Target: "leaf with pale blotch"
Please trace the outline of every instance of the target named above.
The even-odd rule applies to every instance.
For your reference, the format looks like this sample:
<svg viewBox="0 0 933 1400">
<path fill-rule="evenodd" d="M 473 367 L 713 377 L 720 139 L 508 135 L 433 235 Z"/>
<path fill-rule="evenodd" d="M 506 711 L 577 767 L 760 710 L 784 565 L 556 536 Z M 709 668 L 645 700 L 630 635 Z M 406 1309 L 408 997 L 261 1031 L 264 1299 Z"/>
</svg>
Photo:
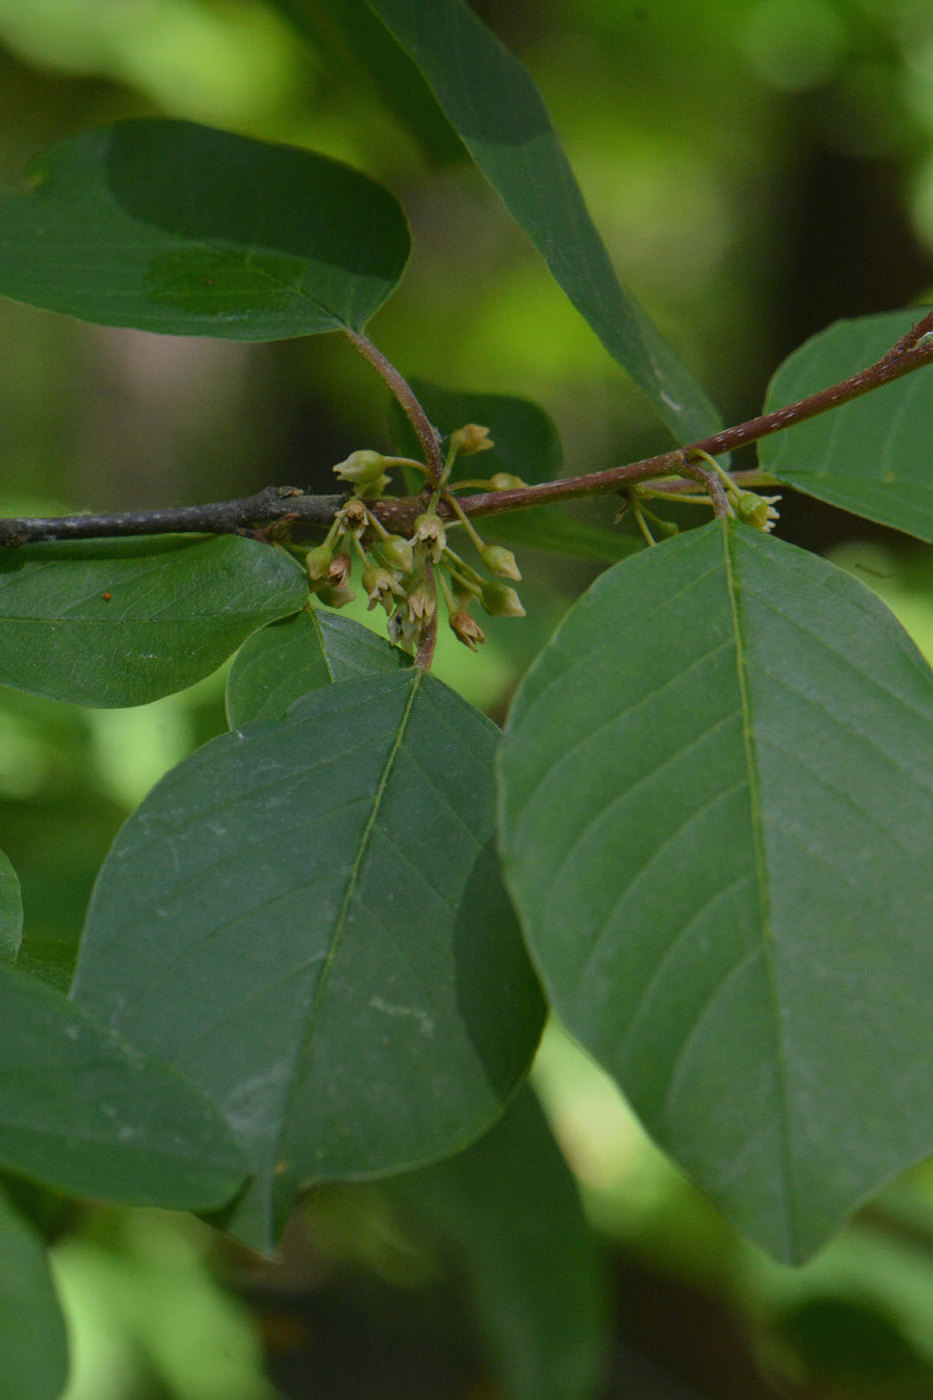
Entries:
<svg viewBox="0 0 933 1400">
<path fill-rule="evenodd" d="M 760 465 L 768 472 L 802 492 L 933 543 L 933 453 L 933 369 L 926 367 L 842 406 L 763 440 L 759 446 Z M 769 412 L 842 380 L 876 361 L 923 316 L 924 307 L 836 322 L 793 352 L 777 371 L 769 387 L 764 411 Z"/>
<path fill-rule="evenodd" d="M 933 1061 L 933 880 L 933 674 L 890 613 L 866 588 L 824 561 L 745 527 L 714 523 L 609 569 L 571 611 L 520 688 L 502 749 L 502 839 L 506 874 L 541 978 L 567 1027 L 616 1078 L 651 1131 L 745 1234 L 783 1260 L 799 1261 L 817 1249 L 851 1212 L 897 1172 L 933 1151 L 928 1065 Z"/>
<path fill-rule="evenodd" d="M 0 683 L 56 699 L 97 707 L 132 706 L 184 689 L 216 669 L 250 633 L 271 620 L 298 611 L 307 599 L 306 577 L 293 558 L 280 549 L 240 537 L 191 538 L 170 536 L 141 539 L 45 543 L 0 552 Z"/>
<path fill-rule="evenodd" d="M 202 335 L 246 341 L 273 340 L 363 326 L 393 290 L 402 275 L 410 247 L 404 215 L 392 196 L 368 177 L 330 159 L 293 147 L 263 142 L 187 122 L 145 118 L 87 131 L 32 159 L 24 190 L 0 193 L 0 291 L 13 299 L 102 324 L 180 335 Z"/>
<path fill-rule="evenodd" d="M 220 1113 L 177 1072 L 129 1047 L 125 1040 L 42 981 L 16 968 L 0 967 L 0 1166 L 64 1192 L 119 1203 L 194 1209 L 220 1207 L 232 1197 L 245 1179 L 247 1168 Z"/>
<path fill-rule="evenodd" d="M 255 633 L 238 652 L 227 679 L 226 710 L 231 729 L 256 719 L 282 718 L 294 700 L 321 686 L 373 674 L 396 671 L 411 665 L 411 657 L 353 620 L 323 608 L 313 608 L 276 622 Z"/>
<path fill-rule="evenodd" d="M 593 223 L 543 101 L 530 75 L 463 0 L 434 0 L 420 5 L 408 0 L 366 0 L 392 36 L 418 64 L 439 103 L 478 166 L 545 259 L 553 276 L 614 358 L 625 367 L 676 436 L 683 441 L 697 440 L 716 430 L 720 420 L 710 400 L 632 295 L 620 285 L 605 247 Z"/>
<path fill-rule="evenodd" d="M 255 1184 L 233 1214 L 230 1227 L 251 1243 L 270 1249 L 298 1189 L 309 1183 L 402 1170 L 461 1149 L 496 1119 L 526 1072 L 541 1027 L 542 1003 L 501 881 L 494 849 L 493 757 L 499 733 L 490 722 L 435 679 L 410 670 L 320 688 L 292 705 L 284 719 L 261 721 L 214 740 L 164 778 L 125 826 L 100 874 L 81 947 L 72 994 L 137 1044 L 182 1070 L 224 1111 L 256 1174 Z"/>
<path fill-rule="evenodd" d="M 0 1376 L 2 1380 L 2 1393 L 17 1400 L 58 1400 L 65 1386 L 68 1369 L 68 1348 L 64 1320 L 49 1268 L 45 1245 L 39 1232 L 14 1209 L 4 1194 L 0 1192 Z"/>
</svg>

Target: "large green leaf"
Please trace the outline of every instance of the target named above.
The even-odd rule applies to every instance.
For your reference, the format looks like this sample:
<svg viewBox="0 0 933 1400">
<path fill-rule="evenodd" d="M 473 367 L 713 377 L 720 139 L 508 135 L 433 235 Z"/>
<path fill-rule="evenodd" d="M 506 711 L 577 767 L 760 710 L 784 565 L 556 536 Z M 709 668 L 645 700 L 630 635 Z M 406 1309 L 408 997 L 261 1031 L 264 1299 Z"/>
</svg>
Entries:
<svg viewBox="0 0 933 1400">
<path fill-rule="evenodd" d="M 411 657 L 357 622 L 320 606 L 273 623 L 252 635 L 238 653 L 227 677 L 226 710 L 231 729 L 256 719 L 281 719 L 294 701 L 320 686 L 373 674 L 396 671 L 411 665 Z"/>
<path fill-rule="evenodd" d="M 429 1221 L 463 1261 L 478 1317 L 510 1400 L 588 1400 L 597 1393 L 605 1362 L 607 1310 L 604 1284 L 594 1239 L 584 1218 L 577 1188 L 531 1090 L 525 1087 L 502 1120 L 474 1146 L 447 1161 L 392 1181 L 390 1189 L 413 1214 Z"/>
<path fill-rule="evenodd" d="M 14 1400 L 58 1400 L 65 1386 L 68 1366 L 67 1343 L 64 1320 L 51 1277 L 44 1243 L 38 1232 L 11 1205 L 4 1194 L 0 1192 L 0 1393 Z"/>
<path fill-rule="evenodd" d="M 933 543 L 933 481 L 930 470 L 930 444 L 933 439 L 933 373 L 927 367 L 820 416 L 765 439 L 758 448 L 763 469 L 812 496 Z M 913 309 L 837 322 L 794 351 L 777 371 L 769 387 L 764 411 L 771 411 L 835 383 L 875 362 L 922 317 L 924 308 Z"/>
<path fill-rule="evenodd" d="M 115 1202 L 183 1208 L 218 1207 L 230 1199 L 244 1179 L 247 1170 L 221 1114 L 178 1073 L 139 1052 L 47 984 L 15 968 L 0 967 L 0 1166 L 62 1191 Z"/>
<path fill-rule="evenodd" d="M 216 669 L 250 633 L 267 622 L 300 609 L 307 599 L 306 578 L 294 559 L 280 549 L 241 537 L 189 538 L 179 537 L 50 543 L 0 551 L 0 683 L 58 699 L 98 707 L 134 706 L 184 688 Z"/>
<path fill-rule="evenodd" d="M 23 911 L 19 882 L 15 871 L 8 857 L 0 850 L 0 962 L 15 962 L 22 939 Z"/>
<path fill-rule="evenodd" d="M 125 826 L 100 874 L 80 952 L 73 993 L 137 1044 L 182 1069 L 224 1110 L 258 1177 L 232 1224 L 249 1242 L 270 1248 L 297 1189 L 308 1183 L 401 1170 L 460 1149 L 495 1119 L 525 1073 L 541 1027 L 542 1004 L 498 870 L 494 847 L 493 757 L 499 733 L 491 723 L 433 678 L 411 670 L 321 688 L 293 705 L 284 720 L 261 721 L 210 742 L 162 781 Z"/>
<path fill-rule="evenodd" d="M 543 980 L 568 1027 L 617 1079 L 648 1126 L 742 1231 L 783 1260 L 800 1260 L 815 1250 L 852 1210 L 897 1171 L 933 1151 L 928 1067 L 933 1060 L 933 675 L 892 615 L 864 586 L 825 562 L 748 528 L 714 523 L 615 566 L 573 608 L 521 687 L 502 750 L 503 844 L 507 877 Z"/>
<path fill-rule="evenodd" d="M 463 0 L 434 0 L 420 5 L 408 0 L 367 0 L 371 8 L 420 67 L 439 102 L 477 164 L 546 261 L 555 278 L 612 356 L 627 369 L 678 439 L 689 441 L 702 438 L 719 427 L 719 417 L 706 395 L 634 298 L 620 286 L 605 247 L 592 221 L 542 99 L 531 77 Z"/>
<path fill-rule="evenodd" d="M 513 396 L 451 391 L 416 378 L 411 384 L 429 417 L 445 438 L 455 429 L 472 422 L 488 428 L 495 447 L 456 459 L 450 480 L 487 479 L 497 472 L 508 472 L 531 484 L 556 479 L 560 474 L 564 455 L 556 427 L 544 409 L 532 401 Z M 589 560 L 615 562 L 640 546 L 632 538 L 576 512 L 592 508 L 592 502 L 581 506 L 545 506 L 481 519 L 476 522 L 484 538 L 514 546 L 529 547 Z M 398 406 L 393 404 L 393 429 L 399 452 L 419 458 L 422 452 L 410 424 Z M 407 485 L 412 492 L 421 489 L 413 471 Z"/>
<path fill-rule="evenodd" d="M 140 119 L 86 132 L 35 158 L 27 171 L 27 189 L 0 194 L 0 291 L 14 299 L 99 323 L 173 334 L 194 334 L 249 341 L 278 339 L 364 326 L 401 278 L 410 247 L 404 216 L 393 197 L 367 177 L 329 159 L 295 148 L 270 144 L 180 121 Z"/>
</svg>

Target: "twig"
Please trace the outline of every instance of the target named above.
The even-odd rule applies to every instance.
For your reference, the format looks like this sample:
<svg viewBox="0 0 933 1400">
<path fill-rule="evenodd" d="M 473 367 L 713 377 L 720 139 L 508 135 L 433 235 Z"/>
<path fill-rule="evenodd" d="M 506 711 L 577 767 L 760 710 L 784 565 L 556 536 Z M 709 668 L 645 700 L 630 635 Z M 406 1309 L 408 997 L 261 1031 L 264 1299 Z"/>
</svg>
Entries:
<svg viewBox="0 0 933 1400">
<path fill-rule="evenodd" d="M 438 433 L 430 422 L 424 409 L 411 387 L 401 374 L 376 345 L 363 334 L 347 329 L 345 333 L 350 341 L 364 358 L 375 368 L 407 416 L 420 442 L 431 477 L 431 485 L 436 487 L 440 482 L 443 469 L 443 460 Z"/>
</svg>

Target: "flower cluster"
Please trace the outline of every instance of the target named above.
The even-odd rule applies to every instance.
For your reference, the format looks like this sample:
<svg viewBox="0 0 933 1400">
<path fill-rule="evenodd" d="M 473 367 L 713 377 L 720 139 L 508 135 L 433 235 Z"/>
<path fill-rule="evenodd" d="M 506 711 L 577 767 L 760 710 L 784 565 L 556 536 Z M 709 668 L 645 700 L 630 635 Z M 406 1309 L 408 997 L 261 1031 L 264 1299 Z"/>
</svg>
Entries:
<svg viewBox="0 0 933 1400">
<path fill-rule="evenodd" d="M 435 493 L 427 509 L 415 519 L 410 537 L 389 532 L 362 498 L 379 498 L 389 481 L 388 470 L 397 465 L 421 465 L 368 450 L 357 451 L 333 469 L 340 479 L 353 484 L 354 496 L 338 511 L 324 541 L 306 552 L 305 563 L 313 592 L 328 606 L 341 607 L 358 596 L 349 585 L 354 563 L 360 565 L 360 582 L 369 600 L 368 608 L 383 607 L 387 616 L 387 629 L 392 642 L 414 653 L 435 624 L 439 593 L 445 601 L 450 626 L 457 639 L 474 650 L 485 640 L 482 629 L 469 612 L 474 601 L 493 617 L 518 617 L 526 615 L 516 590 L 500 580 L 520 581 L 521 575 L 513 554 L 505 547 L 484 542 L 444 484 Z M 451 456 L 478 452 L 492 446 L 487 429 L 469 423 L 451 436 Z M 482 575 L 448 545 L 448 531 L 463 526 L 491 578 Z M 524 484 L 516 477 L 500 472 L 501 485 L 490 479 L 489 489 L 505 489 Z M 442 518 L 437 509 L 442 498 L 449 509 L 449 518 Z"/>
</svg>

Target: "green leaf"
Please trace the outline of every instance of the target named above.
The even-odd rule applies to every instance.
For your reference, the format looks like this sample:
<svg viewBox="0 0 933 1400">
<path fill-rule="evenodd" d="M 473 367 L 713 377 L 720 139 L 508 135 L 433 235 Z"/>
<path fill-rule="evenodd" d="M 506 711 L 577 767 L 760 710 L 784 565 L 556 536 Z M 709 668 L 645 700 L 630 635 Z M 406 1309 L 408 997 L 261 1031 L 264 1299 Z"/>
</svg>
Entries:
<svg viewBox="0 0 933 1400">
<path fill-rule="evenodd" d="M 432 163 L 446 165 L 466 159 L 465 149 L 438 105 L 420 70 L 388 33 L 363 0 L 274 0 L 275 4 L 301 32 L 308 33 L 326 57 L 329 83 L 360 83 L 368 78 L 388 107 Z"/>
<path fill-rule="evenodd" d="M 604 1281 L 594 1239 L 584 1217 L 577 1188 L 532 1092 L 526 1086 L 500 1122 L 469 1150 L 433 1167 L 393 1180 L 389 1188 L 413 1214 L 429 1221 L 462 1258 L 478 1317 L 510 1400 L 586 1400 L 598 1393 L 605 1362 L 607 1312 Z"/>
<path fill-rule="evenodd" d="M 721 423 L 707 396 L 633 297 L 619 285 L 605 247 L 592 221 L 542 99 L 530 76 L 463 0 L 438 0 L 416 5 L 409 0 L 368 0 L 370 7 L 422 70 L 438 101 L 477 164 L 546 261 L 553 276 L 611 354 L 632 376 L 677 438 L 689 442 L 714 432 Z"/>
<path fill-rule="evenodd" d="M 889 611 L 865 587 L 825 562 L 754 530 L 712 523 L 606 571 L 567 617 L 520 689 L 502 751 L 505 872 L 543 981 L 568 1028 L 617 1079 L 650 1130 L 746 1235 L 784 1261 L 800 1261 L 820 1246 L 845 1217 L 894 1174 L 933 1150 L 930 1096 L 933 891 L 933 675 Z"/>
<path fill-rule="evenodd" d="M 0 1164 L 63 1192 L 126 1204 L 190 1208 L 219 1207 L 231 1198 L 244 1179 L 246 1168 L 221 1116 L 184 1078 L 155 1059 L 141 1054 L 47 984 L 15 968 L 0 966 Z"/>
<path fill-rule="evenodd" d="M 180 121 L 138 119 L 80 134 L 34 159 L 28 169 L 26 190 L 0 194 L 0 292 L 17 300 L 103 324 L 167 333 L 255 341 L 280 339 L 363 326 L 393 290 L 402 275 L 410 246 L 404 216 L 393 197 L 369 178 L 334 161 L 293 147 L 274 145 Z"/>
<path fill-rule="evenodd" d="M 254 634 L 238 652 L 227 679 L 226 708 L 231 729 L 254 720 L 283 718 L 292 703 L 310 691 L 332 683 L 410 667 L 412 658 L 358 623 L 320 606 L 273 623 Z"/>
<path fill-rule="evenodd" d="M 0 1374 L 3 1394 L 17 1400 L 58 1400 L 66 1383 L 68 1367 L 67 1340 L 64 1320 L 50 1273 L 45 1246 L 39 1233 L 11 1205 L 4 1194 L 0 1192 Z"/>
<path fill-rule="evenodd" d="M 15 962 L 22 939 L 23 913 L 20 885 L 15 871 L 8 857 L 0 850 L 0 962 Z"/>
<path fill-rule="evenodd" d="M 73 994 L 141 1046 L 181 1069 L 225 1112 L 258 1177 L 232 1224 L 247 1241 L 269 1249 L 300 1186 L 402 1170 L 460 1149 L 495 1119 L 526 1071 L 541 1028 L 542 1004 L 498 870 L 493 844 L 495 727 L 439 682 L 410 670 L 321 688 L 293 704 L 284 720 L 261 721 L 214 740 L 165 777 L 123 829 L 99 877 L 79 957 Z"/>
<path fill-rule="evenodd" d="M 563 454 L 558 432 L 550 416 L 536 403 L 519 397 L 448 390 L 416 378 L 411 384 L 433 424 L 448 438 L 453 430 L 472 422 L 489 428 L 494 447 L 477 454 L 461 457 L 455 462 L 451 478 L 454 483 L 475 478 L 487 479 L 498 472 L 508 472 L 531 484 L 556 479 L 561 473 Z M 614 562 L 639 546 L 622 533 L 576 514 L 574 506 L 544 506 L 476 520 L 483 538 L 512 546 L 528 547 L 584 559 Z M 399 454 L 420 458 L 422 451 L 407 419 L 397 404 L 393 404 L 393 431 Z M 407 485 L 415 493 L 423 484 L 412 473 Z"/>
<path fill-rule="evenodd" d="M 302 608 L 307 598 L 306 579 L 294 560 L 282 550 L 240 537 L 193 538 L 170 536 L 158 538 L 36 544 L 0 552 L 0 683 L 54 698 L 102 708 L 141 704 L 187 687 L 216 669 L 251 632 L 269 621 Z"/>
<path fill-rule="evenodd" d="M 805 493 L 933 543 L 933 488 L 929 468 L 929 450 L 933 432 L 933 377 L 927 367 L 820 416 L 767 438 L 758 446 L 762 469 Z M 832 385 L 875 362 L 921 318 L 926 308 L 913 309 L 837 322 L 794 351 L 777 371 L 769 387 L 765 407 L 766 413 Z"/>
</svg>

